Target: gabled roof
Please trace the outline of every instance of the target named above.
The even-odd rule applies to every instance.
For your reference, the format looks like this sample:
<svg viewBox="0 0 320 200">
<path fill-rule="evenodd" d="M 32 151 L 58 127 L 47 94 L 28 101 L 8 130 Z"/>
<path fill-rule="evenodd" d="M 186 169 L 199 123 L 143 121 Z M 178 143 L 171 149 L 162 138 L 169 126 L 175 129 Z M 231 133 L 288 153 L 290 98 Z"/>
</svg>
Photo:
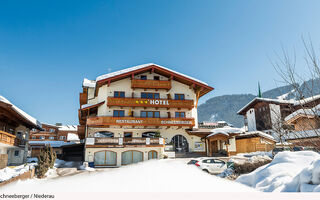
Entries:
<svg viewBox="0 0 320 200">
<path fill-rule="evenodd" d="M 4 97 L 0 95 L 0 102 L 5 104 L 11 108 L 13 112 L 14 111 L 17 114 L 22 118 L 23 118 L 26 123 L 35 128 L 41 128 L 41 123 L 36 119 L 25 112 L 13 104 L 8 100 Z"/>
<path fill-rule="evenodd" d="M 207 138 L 210 137 L 214 136 L 215 135 L 221 134 L 223 135 L 230 136 L 230 134 L 239 134 L 243 132 L 242 129 L 238 128 L 228 127 L 222 127 L 224 128 L 220 128 L 212 129 L 210 132 L 212 133 L 208 135 Z"/>
<path fill-rule="evenodd" d="M 243 107 L 237 112 L 237 114 L 244 115 L 246 111 L 250 109 L 254 105 L 259 102 L 266 102 L 278 104 L 292 104 L 292 106 L 295 102 L 295 100 L 289 100 L 275 99 L 263 98 L 257 97 L 255 98 Z"/>
<path fill-rule="evenodd" d="M 274 141 L 276 141 L 274 137 L 268 134 L 261 131 L 249 131 L 251 132 L 246 132 L 237 136 L 236 135 L 236 139 L 249 138 L 256 137 L 260 137 L 268 139 Z"/>
<path fill-rule="evenodd" d="M 120 80 L 122 79 L 149 71 L 155 72 L 156 73 L 170 78 L 170 77 L 179 82 L 181 82 L 188 85 L 200 90 L 200 96 L 202 96 L 207 93 L 214 89 L 204 82 L 184 74 L 178 72 L 159 65 L 152 63 L 147 63 L 149 64 L 145 64 L 132 67 L 114 72 L 102 75 L 97 77 L 95 81 L 90 81 L 86 79 L 84 80 L 83 85 L 86 85 L 87 87 L 92 86 L 95 84 L 96 89 L 100 87 L 105 84 Z"/>
</svg>

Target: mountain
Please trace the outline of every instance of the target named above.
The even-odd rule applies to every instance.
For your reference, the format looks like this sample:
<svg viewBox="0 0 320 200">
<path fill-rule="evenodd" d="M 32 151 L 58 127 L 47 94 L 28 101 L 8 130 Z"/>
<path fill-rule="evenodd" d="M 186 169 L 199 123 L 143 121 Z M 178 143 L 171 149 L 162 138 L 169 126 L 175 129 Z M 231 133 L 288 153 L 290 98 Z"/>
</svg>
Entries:
<svg viewBox="0 0 320 200">
<path fill-rule="evenodd" d="M 237 115 L 237 111 L 239 110 L 257 96 L 250 94 L 234 94 L 232 95 L 226 95 L 214 97 L 209 99 L 204 103 L 198 106 L 198 118 L 199 122 L 204 121 L 218 121 L 222 120 L 227 122 L 237 127 L 241 127 L 244 125 L 244 121 L 243 116 Z M 281 98 L 283 99 L 294 98 L 296 95 L 291 85 L 279 87 L 266 91 L 262 93 L 262 97 L 267 98 Z M 310 85 L 308 81 L 300 85 L 302 88 L 304 84 Z"/>
</svg>

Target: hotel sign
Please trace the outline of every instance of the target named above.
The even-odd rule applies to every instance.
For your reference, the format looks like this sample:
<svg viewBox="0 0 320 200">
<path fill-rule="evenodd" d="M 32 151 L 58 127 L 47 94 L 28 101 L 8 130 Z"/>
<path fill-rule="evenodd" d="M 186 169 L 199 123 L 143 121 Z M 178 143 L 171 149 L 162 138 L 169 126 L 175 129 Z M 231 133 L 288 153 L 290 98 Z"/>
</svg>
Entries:
<svg viewBox="0 0 320 200">
<path fill-rule="evenodd" d="M 192 118 L 148 118 L 128 117 L 113 117 L 104 116 L 100 117 L 89 117 L 87 120 L 87 125 L 92 126 L 116 125 L 121 125 L 121 126 L 125 125 L 142 126 L 194 126 L 194 119 Z"/>
<path fill-rule="evenodd" d="M 111 106 L 138 107 L 154 107 L 173 108 L 183 108 L 192 109 L 194 106 L 194 101 L 192 100 L 182 100 L 162 99 L 152 99 L 132 98 L 122 98 L 108 97 L 107 100 L 107 106 Z"/>
</svg>

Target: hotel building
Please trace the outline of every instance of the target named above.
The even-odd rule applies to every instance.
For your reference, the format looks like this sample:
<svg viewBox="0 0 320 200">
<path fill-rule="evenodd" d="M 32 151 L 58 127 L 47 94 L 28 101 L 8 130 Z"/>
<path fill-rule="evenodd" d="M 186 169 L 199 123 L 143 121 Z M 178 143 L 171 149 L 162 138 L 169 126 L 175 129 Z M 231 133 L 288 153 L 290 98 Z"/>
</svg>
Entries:
<svg viewBox="0 0 320 200">
<path fill-rule="evenodd" d="M 165 144 L 172 144 L 175 150 L 181 152 L 201 152 L 205 153 L 204 141 L 198 136 L 189 135 L 186 130 L 191 130 L 197 128 L 198 123 L 197 110 L 197 106 L 199 98 L 214 89 L 203 82 L 172 70 L 155 64 L 144 64 L 97 77 L 94 81 L 86 79 L 83 82 L 83 91 L 80 95 L 79 124 L 78 131 L 80 137 L 84 135 L 86 139 L 85 148 L 85 161 L 96 166 L 121 166 L 146 160 L 163 158 Z"/>
</svg>

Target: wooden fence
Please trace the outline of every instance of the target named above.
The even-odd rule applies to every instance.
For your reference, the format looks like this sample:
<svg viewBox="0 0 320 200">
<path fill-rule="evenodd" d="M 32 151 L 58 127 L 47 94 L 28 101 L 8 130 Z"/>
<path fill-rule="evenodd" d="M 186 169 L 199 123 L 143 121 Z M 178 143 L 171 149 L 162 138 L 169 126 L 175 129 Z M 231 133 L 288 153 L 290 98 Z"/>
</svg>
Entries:
<svg viewBox="0 0 320 200">
<path fill-rule="evenodd" d="M 35 176 L 35 169 L 33 168 L 34 169 L 30 169 L 29 171 L 22 174 L 18 176 L 12 178 L 6 181 L 2 182 L 0 182 L 0 187 L 6 185 L 10 183 L 12 183 L 19 180 L 24 180 L 32 178 Z"/>
</svg>

